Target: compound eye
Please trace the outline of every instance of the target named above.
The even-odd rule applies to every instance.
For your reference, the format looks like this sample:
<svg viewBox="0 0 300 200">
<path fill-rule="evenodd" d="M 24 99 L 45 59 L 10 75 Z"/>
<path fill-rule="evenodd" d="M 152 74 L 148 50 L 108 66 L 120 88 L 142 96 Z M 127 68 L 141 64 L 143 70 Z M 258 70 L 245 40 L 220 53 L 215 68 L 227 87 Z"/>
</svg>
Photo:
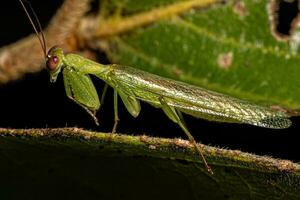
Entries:
<svg viewBox="0 0 300 200">
<path fill-rule="evenodd" d="M 59 62 L 59 58 L 58 57 L 54 55 L 54 56 L 49 57 L 46 63 L 46 66 L 49 71 L 53 71 L 56 70 L 57 67 Z"/>
</svg>

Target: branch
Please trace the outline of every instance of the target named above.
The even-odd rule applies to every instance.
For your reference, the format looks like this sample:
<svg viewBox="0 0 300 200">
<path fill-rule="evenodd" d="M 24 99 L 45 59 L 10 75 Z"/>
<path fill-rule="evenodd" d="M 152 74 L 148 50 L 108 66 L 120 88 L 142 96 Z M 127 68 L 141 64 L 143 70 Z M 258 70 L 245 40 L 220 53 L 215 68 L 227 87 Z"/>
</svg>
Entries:
<svg viewBox="0 0 300 200">
<path fill-rule="evenodd" d="M 21 77 L 26 73 L 36 72 L 41 70 L 43 66 L 42 64 L 44 61 L 43 54 L 39 42 L 35 35 L 31 35 L 13 44 L 4 47 L 0 49 L 0 84 L 2 84 L 12 80 L 15 80 Z M 57 12 L 55 16 L 52 19 L 49 25 L 45 31 L 45 35 L 47 40 L 47 46 L 51 47 L 55 45 L 59 45 L 63 47 L 66 51 L 72 51 L 73 49 L 77 49 L 77 41 L 75 38 L 75 33 L 78 22 L 81 18 L 87 11 L 89 7 L 90 0 L 66 0 L 62 6 Z"/>
</svg>

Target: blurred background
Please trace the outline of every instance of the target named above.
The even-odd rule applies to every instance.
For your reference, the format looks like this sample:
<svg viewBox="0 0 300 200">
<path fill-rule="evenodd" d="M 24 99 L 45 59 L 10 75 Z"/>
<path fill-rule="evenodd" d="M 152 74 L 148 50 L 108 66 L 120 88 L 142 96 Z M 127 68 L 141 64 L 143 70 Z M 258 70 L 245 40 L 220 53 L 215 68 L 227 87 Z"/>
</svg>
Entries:
<svg viewBox="0 0 300 200">
<path fill-rule="evenodd" d="M 105 132 L 111 131 L 113 124 L 113 108 L 112 89 L 108 90 L 105 101 L 97 115 L 100 122 L 99 128 L 95 125 L 91 117 L 80 107 L 67 98 L 65 93 L 62 76 L 59 76 L 58 81 L 54 84 L 49 82 L 48 71 L 44 70 L 39 73 L 32 74 L 28 74 L 19 80 L 2 85 L 0 85 L 0 127 L 11 128 L 39 128 L 78 127 L 90 130 Z M 231 149 L 237 149 L 246 152 L 251 152 L 260 155 L 269 155 L 276 158 L 289 159 L 296 162 L 300 160 L 298 140 L 300 127 L 300 118 L 296 117 L 292 118 L 293 124 L 290 128 L 283 130 L 275 130 L 262 128 L 241 124 L 230 124 L 211 122 L 195 118 L 185 115 L 185 117 L 188 127 L 197 141 L 214 146 Z M 119 110 L 120 122 L 117 132 L 127 134 L 141 135 L 145 134 L 150 136 L 172 138 L 185 138 L 184 134 L 179 127 L 167 118 L 162 111 L 144 103 L 141 104 L 142 108 L 141 112 L 138 118 L 133 118 L 126 110 L 119 100 Z M 8 45 L 33 32 L 30 24 L 17 0 L 2 2 L 0 9 L 0 22 L 1 26 L 0 37 L 1 46 Z M 42 24 L 45 27 L 63 1 L 59 0 L 44 1 L 32 0 L 30 1 Z M 298 10 L 293 7 L 283 5 L 280 15 L 283 18 L 278 30 L 285 34 L 288 32 L 289 26 L 288 20 L 293 17 Z M 104 85 L 102 81 L 93 79 L 97 89 L 101 92 Z M 104 54 L 100 53 L 99 60 L 103 63 L 110 63 Z"/>
</svg>

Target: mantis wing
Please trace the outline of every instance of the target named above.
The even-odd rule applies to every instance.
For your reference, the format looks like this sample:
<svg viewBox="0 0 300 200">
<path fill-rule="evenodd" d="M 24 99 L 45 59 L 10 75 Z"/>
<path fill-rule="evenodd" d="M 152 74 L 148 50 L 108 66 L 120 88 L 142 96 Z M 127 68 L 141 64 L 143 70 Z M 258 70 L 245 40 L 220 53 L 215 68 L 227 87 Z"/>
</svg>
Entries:
<svg viewBox="0 0 300 200">
<path fill-rule="evenodd" d="M 130 67 L 114 65 L 114 78 L 124 89 L 134 91 L 135 98 L 148 102 L 157 107 L 162 107 L 159 97 L 163 97 L 166 103 L 170 106 L 175 108 L 180 111 L 193 116 L 209 120 L 215 121 L 237 123 L 245 123 L 268 128 L 273 128 L 278 129 L 290 127 L 291 122 L 288 118 L 289 116 L 282 112 L 274 110 L 264 106 L 261 106 L 242 100 L 194 86 L 181 82 L 161 77 L 139 70 Z"/>
</svg>

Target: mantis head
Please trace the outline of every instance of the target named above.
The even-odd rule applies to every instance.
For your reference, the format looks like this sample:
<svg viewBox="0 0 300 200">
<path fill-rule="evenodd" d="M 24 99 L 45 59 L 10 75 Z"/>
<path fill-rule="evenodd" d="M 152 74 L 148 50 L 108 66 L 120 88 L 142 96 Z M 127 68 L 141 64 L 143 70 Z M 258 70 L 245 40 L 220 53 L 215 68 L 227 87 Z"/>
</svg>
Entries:
<svg viewBox="0 0 300 200">
<path fill-rule="evenodd" d="M 42 30 L 42 28 L 37 16 L 29 3 L 27 2 L 32 13 L 34 18 L 32 18 L 23 2 L 23 0 L 19 0 L 19 1 L 25 12 L 25 13 L 29 20 L 33 28 L 40 43 L 46 62 L 46 68 L 49 70 L 50 74 L 50 82 L 55 82 L 59 73 L 60 72 L 63 65 L 63 58 L 64 56 L 62 48 L 61 48 L 57 46 L 52 47 L 48 52 L 47 54 L 46 49 L 47 49 L 46 45 L 46 42 L 44 34 Z M 35 24 L 33 19 L 35 19 Z"/>
<path fill-rule="evenodd" d="M 63 59 L 64 55 L 63 53 L 63 49 L 57 46 L 53 46 L 48 52 L 46 58 L 46 67 L 48 70 L 50 74 L 50 82 L 55 82 L 59 73 L 60 73 L 61 69 L 63 65 Z"/>
</svg>

